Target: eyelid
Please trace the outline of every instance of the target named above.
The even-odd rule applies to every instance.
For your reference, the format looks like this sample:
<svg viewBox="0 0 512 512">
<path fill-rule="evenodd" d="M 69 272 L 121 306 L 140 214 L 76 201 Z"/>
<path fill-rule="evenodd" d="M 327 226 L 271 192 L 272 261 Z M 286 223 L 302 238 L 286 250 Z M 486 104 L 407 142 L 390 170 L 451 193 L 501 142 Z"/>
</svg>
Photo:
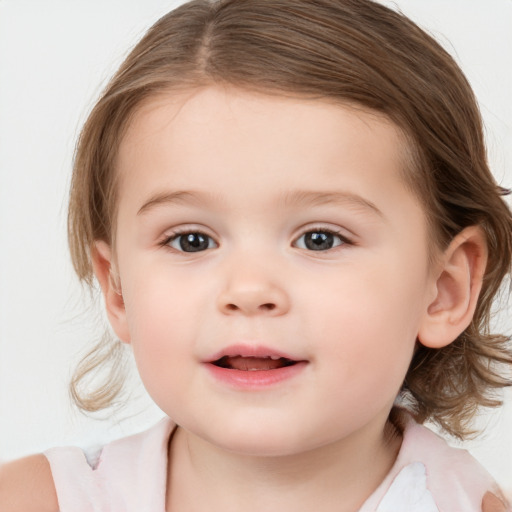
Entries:
<svg viewBox="0 0 512 512">
<path fill-rule="evenodd" d="M 346 231 L 348 231 L 338 227 L 330 227 L 323 225 L 310 225 L 305 227 L 301 228 L 299 235 L 295 237 L 293 241 L 294 246 L 305 234 L 314 232 L 327 233 L 334 235 L 340 239 L 342 243 L 327 250 L 321 251 L 317 252 L 325 252 L 334 250 L 339 247 L 349 245 L 349 246 L 356 245 L 353 236 L 347 236 Z M 314 250 L 309 252 L 315 252 Z"/>
<path fill-rule="evenodd" d="M 194 252 L 188 253 L 184 251 L 179 250 L 170 246 L 170 242 L 176 239 L 181 236 L 188 234 L 200 234 L 210 239 L 214 242 L 215 246 L 207 249 L 217 248 L 220 244 L 217 242 L 216 237 L 208 233 L 209 230 L 201 226 L 193 225 L 188 226 L 182 226 L 170 229 L 165 232 L 158 244 L 163 247 L 168 247 L 169 249 L 182 254 L 194 254 Z M 196 251 L 199 252 L 206 252 L 204 251 Z"/>
<path fill-rule="evenodd" d="M 212 240 L 215 245 L 214 247 L 209 247 L 202 251 L 196 252 L 204 252 L 209 249 L 218 248 L 220 245 L 215 236 L 211 234 L 209 229 L 198 225 L 186 225 L 166 230 L 158 245 L 168 248 L 178 253 L 187 254 L 194 254 L 171 247 L 170 242 L 181 236 L 188 234 L 200 234 Z M 334 247 L 320 252 L 324 252 L 331 251 L 340 246 L 352 245 L 356 245 L 353 235 L 347 235 L 348 230 L 340 227 L 335 227 L 319 224 L 314 224 L 301 227 L 299 235 L 294 237 L 292 244 L 295 246 L 298 240 L 308 233 L 315 232 L 320 232 L 332 234 L 340 239 L 341 243 Z"/>
</svg>

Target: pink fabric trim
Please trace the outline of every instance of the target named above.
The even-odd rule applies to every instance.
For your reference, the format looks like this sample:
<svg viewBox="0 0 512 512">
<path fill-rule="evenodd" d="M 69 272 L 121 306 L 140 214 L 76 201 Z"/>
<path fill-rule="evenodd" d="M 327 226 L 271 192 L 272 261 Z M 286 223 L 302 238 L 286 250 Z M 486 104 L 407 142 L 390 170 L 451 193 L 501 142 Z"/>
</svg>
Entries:
<svg viewBox="0 0 512 512">
<path fill-rule="evenodd" d="M 450 447 L 446 441 L 427 428 L 416 423 L 408 413 L 405 417 L 403 441 L 398 457 L 389 473 L 381 484 L 365 503 L 359 512 L 374 512 L 394 480 L 403 468 L 414 462 L 422 462 L 426 468 L 427 476 L 427 488 L 431 491 L 437 506 L 440 512 L 481 512 L 481 506 L 483 495 L 488 491 L 492 491 L 499 495 L 499 488 L 490 475 L 466 450 Z"/>
<path fill-rule="evenodd" d="M 78 448 L 55 448 L 44 452 L 50 463 L 59 501 L 60 512 L 165 512 L 165 504 L 168 442 L 175 425 L 170 419 L 163 419 L 150 430 L 110 443 L 102 450 L 97 468 L 93 469 L 87 462 L 83 452 Z M 364 504 L 359 512 L 375 512 L 386 493 L 397 476 L 405 467 L 420 461 L 426 468 L 427 485 L 440 512 L 481 512 L 481 500 L 486 491 L 490 490 L 499 494 L 499 490 L 492 478 L 467 451 L 450 447 L 444 440 L 423 426 L 417 425 L 408 414 L 405 420 L 403 443 L 396 461 L 386 478 Z"/>
<path fill-rule="evenodd" d="M 82 451 L 78 448 L 54 448 L 44 452 L 50 464 L 59 501 L 60 512 L 165 512 L 165 501 L 167 466 L 167 447 L 170 435 L 175 426 L 171 419 L 163 419 L 155 426 L 147 431 L 115 441 L 105 446 L 102 452 L 96 470 L 90 467 Z"/>
</svg>

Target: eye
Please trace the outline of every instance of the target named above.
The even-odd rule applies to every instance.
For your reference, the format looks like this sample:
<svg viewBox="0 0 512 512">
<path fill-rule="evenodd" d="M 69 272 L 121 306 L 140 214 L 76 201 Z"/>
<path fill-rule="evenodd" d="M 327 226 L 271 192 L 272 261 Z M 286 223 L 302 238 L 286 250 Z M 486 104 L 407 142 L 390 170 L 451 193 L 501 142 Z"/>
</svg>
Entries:
<svg viewBox="0 0 512 512">
<path fill-rule="evenodd" d="M 329 230 L 321 229 L 316 230 L 312 230 L 305 233 L 296 240 L 295 245 L 299 248 L 314 251 L 326 251 L 343 244 L 350 243 L 346 238 L 339 234 Z"/>
<path fill-rule="evenodd" d="M 165 240 L 164 244 L 182 252 L 198 252 L 217 247 L 216 242 L 209 236 L 200 232 L 188 232 L 184 233 L 174 234 Z"/>
</svg>

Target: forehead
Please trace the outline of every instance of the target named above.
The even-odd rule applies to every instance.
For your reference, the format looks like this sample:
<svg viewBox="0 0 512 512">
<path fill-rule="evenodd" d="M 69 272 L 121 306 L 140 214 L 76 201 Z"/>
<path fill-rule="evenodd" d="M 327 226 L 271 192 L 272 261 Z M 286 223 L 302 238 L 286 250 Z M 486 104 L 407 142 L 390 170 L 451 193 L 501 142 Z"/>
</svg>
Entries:
<svg viewBox="0 0 512 512">
<path fill-rule="evenodd" d="M 234 88 L 209 87 L 202 89 L 161 94 L 143 103 L 134 114 L 121 142 L 116 167 L 121 186 L 130 178 L 149 186 L 153 176 L 150 170 L 167 169 L 167 180 L 178 187 L 180 179 L 193 180 L 197 177 L 206 186 L 209 181 L 214 183 L 225 173 L 247 185 L 250 179 L 256 183 L 271 173 L 277 186 L 284 173 L 280 172 L 286 167 L 293 167 L 294 180 L 321 177 L 326 184 L 348 165 L 357 169 L 362 179 L 383 181 L 400 178 L 406 166 L 407 145 L 400 129 L 385 116 L 356 105 L 342 105 L 332 101 L 256 93 Z M 389 173 L 370 173 L 371 168 L 377 167 L 382 160 L 389 161 L 391 169 Z M 144 173 L 140 172 L 140 165 L 144 165 Z M 318 172 L 329 168 L 332 172 Z"/>
<path fill-rule="evenodd" d="M 421 247 L 428 236 L 428 219 L 420 202 L 404 178 L 404 139 L 399 129 L 385 117 L 365 110 L 323 101 L 255 94 L 244 91 L 210 88 L 186 94 L 161 96 L 143 105 L 134 117 L 121 143 L 117 159 L 118 187 L 117 192 L 116 237 L 119 242 L 152 223 L 161 227 L 172 222 L 210 224 L 237 232 L 286 230 L 291 223 L 336 220 L 342 224 L 357 219 L 360 225 L 386 225 L 387 235 L 415 239 Z"/>
</svg>

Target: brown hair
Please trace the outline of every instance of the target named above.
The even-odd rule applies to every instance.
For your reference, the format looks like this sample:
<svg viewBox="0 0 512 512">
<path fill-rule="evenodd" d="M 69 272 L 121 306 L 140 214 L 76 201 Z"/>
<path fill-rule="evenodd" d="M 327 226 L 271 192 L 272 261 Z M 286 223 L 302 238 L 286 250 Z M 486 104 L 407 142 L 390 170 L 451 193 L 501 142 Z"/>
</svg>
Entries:
<svg viewBox="0 0 512 512">
<path fill-rule="evenodd" d="M 116 199 L 115 155 L 124 132 L 141 101 L 163 91 L 223 83 L 273 94 L 293 94 L 359 105 L 385 114 L 401 128 L 409 143 L 411 165 L 407 173 L 407 182 L 423 203 L 432 228 L 434 243 L 441 249 L 466 226 L 479 225 L 485 230 L 490 258 L 473 323 L 449 346 L 437 350 L 419 346 L 403 384 L 403 394 L 420 422 L 430 419 L 460 438 L 469 432 L 469 421 L 479 407 L 500 405 L 493 391 L 512 384 L 503 376 L 502 365 L 512 363 L 512 354 L 506 337 L 489 333 L 492 302 L 512 263 L 512 216 L 501 196 L 505 191 L 496 184 L 488 168 L 480 113 L 470 85 L 451 56 L 432 38 L 404 16 L 370 0 L 193 0 L 161 18 L 134 48 L 107 87 L 84 126 L 77 147 L 70 198 L 68 231 L 72 258 L 78 277 L 92 284 L 91 249 L 94 240 L 112 241 L 115 229 Z M 99 355 L 105 344 L 100 344 L 82 362 L 72 384 L 73 396 L 80 407 L 93 410 L 107 406 L 120 389 L 109 378 L 100 389 L 82 397 L 80 387 L 96 366 L 108 358 Z M 116 353 L 107 348 L 106 356 Z"/>
</svg>

